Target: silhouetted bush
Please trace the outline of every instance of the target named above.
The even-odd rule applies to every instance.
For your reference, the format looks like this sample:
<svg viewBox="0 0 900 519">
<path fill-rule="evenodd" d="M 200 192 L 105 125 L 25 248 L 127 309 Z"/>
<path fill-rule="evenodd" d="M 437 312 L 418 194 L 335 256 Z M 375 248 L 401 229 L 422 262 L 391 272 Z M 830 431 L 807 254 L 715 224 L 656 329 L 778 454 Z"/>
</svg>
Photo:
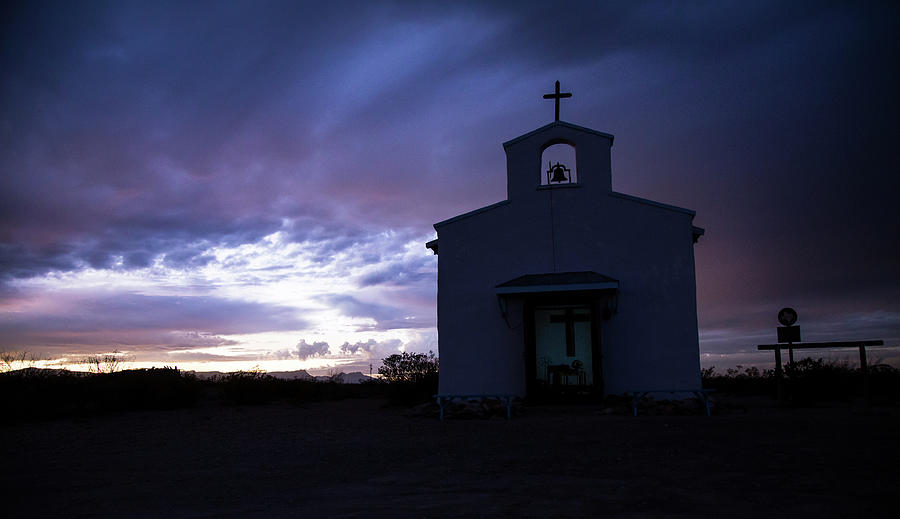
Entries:
<svg viewBox="0 0 900 519">
<path fill-rule="evenodd" d="M 32 368 L 0 373 L 0 393 L 3 403 L 0 422 L 82 416 L 141 410 L 160 410 L 195 406 L 202 398 L 211 403 L 225 403 L 231 405 L 258 405 L 280 401 L 296 404 L 352 398 L 387 397 L 402 403 L 415 403 L 428 398 L 436 391 L 436 376 L 414 382 L 392 384 L 376 379 L 358 384 L 340 383 L 335 379 L 328 381 L 278 379 L 261 371 L 235 372 L 205 380 L 198 379 L 195 375 L 172 368 L 135 369 L 111 373 L 91 373 Z"/>
<path fill-rule="evenodd" d="M 784 365 L 782 385 L 785 397 L 791 402 L 797 405 L 810 405 L 820 401 L 829 401 L 846 399 L 864 396 L 866 381 L 860 369 L 851 366 L 845 362 L 830 362 L 823 359 L 804 358 Z M 761 371 L 755 367 L 745 368 L 739 366 L 726 370 L 725 374 L 717 374 L 714 367 L 702 370 L 703 384 L 705 388 L 736 395 L 777 395 L 777 379 L 773 369 Z M 894 404 L 900 402 L 900 370 L 884 364 L 877 364 L 868 367 L 868 388 L 869 398 L 873 403 Z"/>
<path fill-rule="evenodd" d="M 383 359 L 383 366 L 377 370 L 388 383 L 388 397 L 392 404 L 409 406 L 419 404 L 429 400 L 438 392 L 439 360 L 432 351 L 427 354 L 404 352 L 400 354 L 395 354 Z"/>
<path fill-rule="evenodd" d="M 713 389 L 718 392 L 728 393 L 738 395 L 763 395 L 774 394 L 777 390 L 777 385 L 773 370 L 765 370 L 761 371 L 755 367 L 745 368 L 739 365 L 737 367 L 727 369 L 725 374 L 715 373 L 715 366 L 701 370 L 703 387 L 707 389 Z"/>
<path fill-rule="evenodd" d="M 860 373 L 845 363 L 826 362 L 822 359 L 804 358 L 793 363 L 785 364 L 784 373 L 788 395 L 792 402 L 803 405 L 814 403 L 818 400 L 830 400 L 841 399 L 860 394 L 862 379 Z"/>
<path fill-rule="evenodd" d="M 378 379 L 357 384 L 340 383 L 335 380 L 322 381 L 299 379 L 289 380 L 279 379 L 261 372 L 250 372 L 236 372 L 217 377 L 211 381 L 212 385 L 221 387 L 221 396 L 226 403 L 236 405 L 253 405 L 284 401 L 295 404 L 351 398 L 361 398 L 383 396 L 387 394 L 386 384 Z"/>
<path fill-rule="evenodd" d="M 200 394 L 200 383 L 193 374 L 183 372 L 173 368 L 160 368 L 136 369 L 97 375 L 89 378 L 93 383 L 94 399 L 102 409 L 114 411 L 171 409 L 194 406 Z"/>
<path fill-rule="evenodd" d="M 404 352 L 400 354 L 394 354 L 389 356 L 383 360 L 383 365 L 377 370 L 388 382 L 417 382 L 432 378 L 437 376 L 439 371 L 439 360 L 431 350 L 428 354 Z"/>
<path fill-rule="evenodd" d="M 29 368 L 0 374 L 0 394 L 3 400 L 2 420 L 6 422 L 24 419 L 37 419 L 80 411 L 88 391 L 87 383 L 83 374 L 33 368 Z"/>
<path fill-rule="evenodd" d="M 221 385 L 224 399 L 228 404 L 260 404 L 269 403 L 285 395 L 284 381 L 259 371 L 238 371 L 214 378 L 213 382 Z"/>
<path fill-rule="evenodd" d="M 156 368 L 97 374 L 30 368 L 12 372 L 0 374 L 0 392 L 3 396 L 2 420 L 11 421 L 85 415 L 137 410 L 170 409 L 195 405 L 201 387 L 195 377 L 172 368 Z"/>
</svg>

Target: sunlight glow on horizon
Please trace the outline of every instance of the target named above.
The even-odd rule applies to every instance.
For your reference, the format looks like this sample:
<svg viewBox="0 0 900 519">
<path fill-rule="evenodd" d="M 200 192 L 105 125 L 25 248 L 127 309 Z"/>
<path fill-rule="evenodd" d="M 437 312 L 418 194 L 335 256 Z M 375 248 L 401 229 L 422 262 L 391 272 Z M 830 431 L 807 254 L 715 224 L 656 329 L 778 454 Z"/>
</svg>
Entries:
<svg viewBox="0 0 900 519">
<path fill-rule="evenodd" d="M 214 259 L 197 268 L 167 266 L 163 258 L 157 258 L 151 266 L 136 270 L 87 268 L 70 272 L 51 272 L 40 277 L 16 280 L 12 284 L 20 294 L 15 306 L 17 312 L 41 315 L 51 330 L 56 316 L 81 314 L 84 322 L 66 326 L 85 326 L 83 333 L 42 333 L 42 337 L 53 338 L 59 357 L 77 357 L 93 352 L 117 349 L 134 356 L 134 366 L 190 365 L 193 370 L 204 370 L 203 366 L 227 367 L 231 371 L 260 365 L 279 370 L 320 369 L 368 361 L 368 356 L 343 354 L 339 349 L 342 344 L 399 341 L 398 352 L 408 346 L 437 348 L 432 304 L 409 307 L 409 301 L 417 301 L 420 295 L 411 299 L 403 294 L 415 289 L 426 295 L 435 291 L 436 262 L 423 245 L 431 236 L 412 236 L 389 230 L 360 237 L 353 246 L 322 259 L 320 243 L 290 243 L 282 229 L 254 242 L 231 247 L 215 246 L 201 253 Z M 116 328 L 90 323 L 104 316 L 84 314 L 79 308 L 89 309 L 99 301 L 109 300 L 109 304 L 133 304 L 131 297 L 172 297 L 175 303 L 194 297 L 201 306 L 205 300 L 261 305 L 285 311 L 284 317 L 300 319 L 307 325 L 297 329 L 223 333 L 224 328 L 234 327 L 225 315 L 221 326 L 212 321 L 182 330 L 170 328 L 173 323 L 155 322 L 151 307 L 146 316 L 137 309 Z M 422 265 L 421 280 L 412 286 L 373 285 L 359 286 L 360 280 L 397 265 Z M 300 360 L 295 348 L 300 340 L 329 343 L 328 354 Z M 400 328 L 378 329 L 382 321 L 396 323 Z M 418 328 L 405 328 L 419 318 L 426 318 Z M 407 301 L 404 307 L 392 306 L 398 299 Z M 28 343 L 12 349 L 28 349 Z M 392 322 L 387 316 L 396 312 Z"/>
</svg>

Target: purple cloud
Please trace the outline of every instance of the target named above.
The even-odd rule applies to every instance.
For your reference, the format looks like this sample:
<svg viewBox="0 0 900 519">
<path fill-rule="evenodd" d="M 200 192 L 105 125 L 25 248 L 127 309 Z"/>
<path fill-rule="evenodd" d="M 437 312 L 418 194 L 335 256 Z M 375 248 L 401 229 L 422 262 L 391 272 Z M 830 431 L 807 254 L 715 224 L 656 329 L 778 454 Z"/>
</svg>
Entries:
<svg viewBox="0 0 900 519">
<path fill-rule="evenodd" d="M 329 351 L 329 346 L 327 342 L 315 342 L 311 344 L 308 343 L 303 338 L 296 346 L 297 354 L 300 360 L 306 360 L 312 357 L 328 355 Z"/>
<path fill-rule="evenodd" d="M 20 343 L 93 344 L 112 341 L 130 344 L 150 344 L 153 348 L 166 349 L 227 345 L 228 341 L 214 336 L 225 334 L 304 329 L 308 323 L 297 315 L 296 309 L 272 305 L 230 300 L 213 297 L 183 296 L 152 296 L 124 293 L 108 294 L 84 294 L 73 296 L 58 296 L 51 310 L 23 312 L 4 312 L 0 321 L 0 347 L 13 347 Z M 173 338 L 171 331 L 192 330 L 186 334 L 180 333 Z"/>
</svg>

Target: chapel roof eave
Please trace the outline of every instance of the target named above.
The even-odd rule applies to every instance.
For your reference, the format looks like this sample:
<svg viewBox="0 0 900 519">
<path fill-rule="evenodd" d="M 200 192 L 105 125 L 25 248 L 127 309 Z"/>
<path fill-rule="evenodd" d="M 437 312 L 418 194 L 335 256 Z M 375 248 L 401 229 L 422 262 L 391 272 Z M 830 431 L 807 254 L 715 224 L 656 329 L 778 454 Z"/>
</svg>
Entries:
<svg viewBox="0 0 900 519">
<path fill-rule="evenodd" d="M 583 271 L 579 272 L 569 272 L 534 274 L 524 275 L 495 286 L 497 295 L 519 295 L 566 292 L 613 292 L 619 289 L 619 280 L 591 271 Z"/>
<path fill-rule="evenodd" d="M 486 212 L 505 205 L 509 205 L 509 200 L 504 200 L 499 202 L 473 210 L 456 216 L 433 224 L 434 229 L 438 231 L 438 228 L 475 215 Z"/>
<path fill-rule="evenodd" d="M 613 191 L 608 195 L 631 201 L 653 206 L 690 215 L 692 219 L 696 214 L 696 212 L 692 210 L 676 206 L 639 197 Z"/>
<path fill-rule="evenodd" d="M 705 229 L 700 227 L 694 226 L 692 226 L 692 229 L 693 243 L 697 244 L 700 238 L 700 237 L 704 235 L 705 233 Z"/>
<path fill-rule="evenodd" d="M 505 149 L 519 142 L 529 138 L 535 135 L 546 131 L 554 127 L 565 127 L 580 132 L 593 134 L 610 140 L 610 146 L 612 146 L 614 139 L 613 135 L 577 125 L 563 121 L 555 121 L 539 128 L 503 143 L 504 150 Z"/>
<path fill-rule="evenodd" d="M 692 226 L 692 236 L 694 244 L 698 243 L 700 238 L 705 234 L 705 229 L 697 226 Z M 434 255 L 438 255 L 439 243 L 439 239 L 435 239 L 426 243 L 425 246 L 428 249 L 432 250 Z"/>
</svg>

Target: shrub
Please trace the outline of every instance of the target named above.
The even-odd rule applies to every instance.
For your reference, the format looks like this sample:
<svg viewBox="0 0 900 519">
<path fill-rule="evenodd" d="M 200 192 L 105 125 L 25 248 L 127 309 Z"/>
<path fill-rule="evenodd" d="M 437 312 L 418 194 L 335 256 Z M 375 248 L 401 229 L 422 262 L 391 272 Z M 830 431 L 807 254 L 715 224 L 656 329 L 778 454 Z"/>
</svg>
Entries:
<svg viewBox="0 0 900 519">
<path fill-rule="evenodd" d="M 78 363 L 85 365 L 88 371 L 92 373 L 113 373 L 123 370 L 132 358 L 115 349 L 112 353 L 99 355 L 88 355 L 78 359 Z"/>
<path fill-rule="evenodd" d="M 94 399 L 102 409 L 112 411 L 171 409 L 194 406 L 200 394 L 200 383 L 193 374 L 185 373 L 170 367 L 163 368 L 136 369 L 100 374 L 90 377 Z"/>
<path fill-rule="evenodd" d="M 818 401 L 845 399 L 864 395 L 866 380 L 859 369 L 851 366 L 846 362 L 827 361 L 823 359 L 804 358 L 793 363 L 784 364 L 782 387 L 786 398 L 796 405 L 810 405 Z M 745 368 L 739 366 L 727 369 L 724 375 L 717 374 L 714 367 L 703 369 L 701 373 L 704 387 L 721 392 L 740 395 L 775 395 L 777 391 L 777 379 L 773 369 L 761 371 L 755 367 Z M 900 370 L 884 364 L 876 364 L 868 367 L 868 387 L 870 400 L 879 403 L 895 403 L 900 401 Z"/>
<path fill-rule="evenodd" d="M 195 405 L 201 387 L 195 377 L 172 368 L 152 368 L 100 374 L 30 368 L 12 372 L 0 374 L 0 394 L 5 396 L 2 412 L 2 421 L 15 421 L 25 419 L 41 419 L 140 410 L 170 409 Z"/>
<path fill-rule="evenodd" d="M 701 373 L 703 387 L 721 392 L 739 395 L 752 395 L 775 394 L 777 387 L 774 370 L 765 370 L 761 371 L 755 367 L 745 368 L 739 365 L 734 368 L 727 369 L 725 374 L 717 374 L 714 367 L 703 369 Z"/>
<path fill-rule="evenodd" d="M 427 355 L 422 353 L 410 353 L 404 352 L 400 354 L 395 354 L 383 359 L 383 364 L 377 371 L 387 380 L 391 382 L 419 382 L 430 378 L 434 378 L 438 375 L 439 369 L 439 360 L 431 350 Z"/>
<path fill-rule="evenodd" d="M 403 405 L 412 405 L 427 401 L 438 391 L 439 360 L 432 351 L 427 354 L 403 352 L 405 353 L 391 355 L 383 360 L 383 365 L 378 371 L 389 383 L 388 395 L 392 403 Z"/>
<path fill-rule="evenodd" d="M 280 380 L 259 370 L 233 372 L 217 378 L 213 382 L 222 385 L 223 396 L 226 402 L 232 404 L 258 404 L 269 403 L 286 394 L 285 387 L 287 381 Z"/>
<path fill-rule="evenodd" d="M 0 372 L 7 372 L 34 367 L 37 362 L 44 359 L 33 353 L 26 351 L 18 351 L 2 350 L 0 353 Z"/>
</svg>

